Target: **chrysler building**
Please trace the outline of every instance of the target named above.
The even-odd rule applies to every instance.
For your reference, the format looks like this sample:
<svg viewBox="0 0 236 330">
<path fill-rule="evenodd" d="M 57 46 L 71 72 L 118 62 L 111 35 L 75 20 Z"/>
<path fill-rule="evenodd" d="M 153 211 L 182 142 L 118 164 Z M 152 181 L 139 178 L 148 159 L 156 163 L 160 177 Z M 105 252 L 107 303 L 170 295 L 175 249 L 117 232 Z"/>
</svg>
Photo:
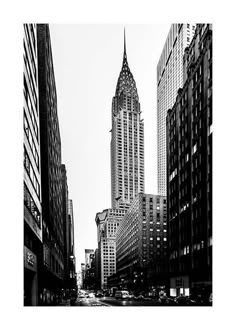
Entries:
<svg viewBox="0 0 236 330">
<path fill-rule="evenodd" d="M 111 192 L 112 208 L 127 209 L 139 192 L 144 192 L 144 124 L 141 115 L 139 99 L 135 81 L 129 67 L 127 59 L 125 33 L 124 34 L 124 50 L 122 68 L 117 83 L 115 95 L 112 101 L 112 109 L 111 152 Z"/>
</svg>

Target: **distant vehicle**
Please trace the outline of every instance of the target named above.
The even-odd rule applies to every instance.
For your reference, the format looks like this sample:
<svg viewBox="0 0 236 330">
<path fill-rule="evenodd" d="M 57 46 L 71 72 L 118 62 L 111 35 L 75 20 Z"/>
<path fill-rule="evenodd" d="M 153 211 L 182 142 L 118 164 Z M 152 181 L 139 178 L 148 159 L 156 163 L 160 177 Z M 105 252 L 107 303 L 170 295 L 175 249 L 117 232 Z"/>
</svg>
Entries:
<svg viewBox="0 0 236 330">
<path fill-rule="evenodd" d="M 104 294 L 102 290 L 98 290 L 95 295 L 97 297 L 104 297 Z"/>
<path fill-rule="evenodd" d="M 116 291 L 115 296 L 116 299 L 130 299 L 131 295 L 130 296 L 129 291 L 123 290 L 121 291 Z"/>
<path fill-rule="evenodd" d="M 91 292 L 89 293 L 88 294 L 88 298 L 94 298 L 95 296 L 96 295 L 92 292 Z"/>
</svg>

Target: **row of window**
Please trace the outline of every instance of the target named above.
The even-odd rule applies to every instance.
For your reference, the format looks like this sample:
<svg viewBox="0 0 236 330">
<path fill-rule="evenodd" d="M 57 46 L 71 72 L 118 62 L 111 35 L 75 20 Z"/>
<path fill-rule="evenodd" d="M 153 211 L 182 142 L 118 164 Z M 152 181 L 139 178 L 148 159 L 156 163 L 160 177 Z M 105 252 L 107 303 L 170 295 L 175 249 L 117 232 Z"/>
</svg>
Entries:
<svg viewBox="0 0 236 330">
<path fill-rule="evenodd" d="M 24 204 L 30 212 L 33 217 L 39 228 L 41 228 L 41 218 L 40 213 L 26 185 L 24 183 Z"/>
<path fill-rule="evenodd" d="M 24 26 L 25 30 L 25 37 L 28 47 L 30 55 L 30 61 L 32 65 L 33 69 L 34 77 L 37 85 L 36 65 L 35 62 L 35 57 L 34 57 L 32 48 L 30 40 L 28 27 L 26 23 Z M 34 52 L 36 55 L 36 51 L 35 47 L 36 45 L 34 32 L 31 28 L 31 35 L 33 42 Z M 27 54 L 26 49 L 25 50 L 25 55 Z M 24 47 L 25 48 L 25 44 Z"/>
<path fill-rule="evenodd" d="M 34 109 L 29 92 L 28 87 L 25 76 L 24 77 L 24 95 L 26 103 L 28 108 L 32 123 L 33 127 L 37 140 L 38 140 L 38 125 L 35 117 L 35 113 Z M 37 107 L 36 108 L 37 110 Z M 25 109 L 24 110 L 25 112 Z"/>
<path fill-rule="evenodd" d="M 39 169 L 39 157 L 35 144 L 33 140 L 33 138 L 29 125 L 25 112 L 24 113 L 24 130 L 28 139 L 29 144 L 34 158 L 36 163 L 37 168 Z"/>
<path fill-rule="evenodd" d="M 24 166 L 31 180 L 32 184 L 39 199 L 40 199 L 40 188 L 39 183 L 37 179 L 31 163 L 27 152 L 24 146 Z"/>
</svg>

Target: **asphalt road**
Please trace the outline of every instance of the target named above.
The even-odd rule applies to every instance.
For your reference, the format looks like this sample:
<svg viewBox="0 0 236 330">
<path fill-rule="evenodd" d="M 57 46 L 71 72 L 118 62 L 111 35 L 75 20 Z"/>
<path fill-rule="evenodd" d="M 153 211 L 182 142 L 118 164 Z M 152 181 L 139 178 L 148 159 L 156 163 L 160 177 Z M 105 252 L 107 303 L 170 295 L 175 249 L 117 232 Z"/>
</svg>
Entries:
<svg viewBox="0 0 236 330">
<path fill-rule="evenodd" d="M 156 301 L 146 300 L 148 301 L 144 301 L 130 300 L 132 301 L 126 300 L 117 300 L 116 298 L 112 297 L 104 297 L 102 298 L 78 298 L 76 303 L 75 306 L 86 306 L 95 307 L 99 306 L 103 307 L 122 306 L 128 307 L 129 306 L 158 306 L 158 304 Z"/>
</svg>

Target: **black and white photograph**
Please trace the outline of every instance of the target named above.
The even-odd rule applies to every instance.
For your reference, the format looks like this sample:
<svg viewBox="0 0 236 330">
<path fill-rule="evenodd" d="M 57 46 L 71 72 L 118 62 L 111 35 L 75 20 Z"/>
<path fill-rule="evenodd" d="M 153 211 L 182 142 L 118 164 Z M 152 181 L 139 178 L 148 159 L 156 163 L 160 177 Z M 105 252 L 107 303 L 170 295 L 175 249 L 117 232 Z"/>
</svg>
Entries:
<svg viewBox="0 0 236 330">
<path fill-rule="evenodd" d="M 23 81 L 24 103 L 23 107 L 24 137 L 24 306 L 212 306 L 212 134 L 212 72 L 213 60 L 212 45 L 213 25 L 208 23 L 188 23 L 165 25 L 65 25 L 24 23 L 23 52 L 24 64 Z"/>
<path fill-rule="evenodd" d="M 115 329 L 164 329 L 186 330 L 233 328 L 235 303 L 234 284 L 236 269 L 234 260 L 235 224 L 234 217 L 235 157 L 234 152 L 235 130 L 234 91 L 235 81 L 234 6 L 231 0 L 221 3 L 210 1 L 177 1 L 91 0 L 45 1 L 15 0 L 2 4 L 1 17 L 1 121 L 1 232 L 1 323 L 3 329 Z"/>
</svg>

